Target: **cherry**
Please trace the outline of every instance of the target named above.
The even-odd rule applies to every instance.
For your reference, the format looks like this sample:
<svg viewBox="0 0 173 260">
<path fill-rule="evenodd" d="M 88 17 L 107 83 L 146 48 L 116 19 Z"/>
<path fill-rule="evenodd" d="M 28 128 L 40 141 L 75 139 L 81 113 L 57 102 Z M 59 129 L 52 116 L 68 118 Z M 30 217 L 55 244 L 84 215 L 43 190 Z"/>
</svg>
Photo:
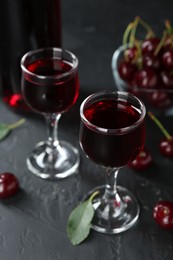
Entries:
<svg viewBox="0 0 173 260">
<path fill-rule="evenodd" d="M 169 49 L 171 50 L 168 50 L 163 53 L 162 60 L 163 66 L 167 69 L 172 69 L 173 65 L 173 49 Z"/>
<path fill-rule="evenodd" d="M 162 228 L 169 229 L 173 229 L 173 203 L 169 201 L 159 201 L 154 207 L 153 212 L 153 216 L 157 224 L 158 223 Z"/>
<path fill-rule="evenodd" d="M 124 51 L 124 53 L 125 61 L 129 63 L 133 63 L 136 57 L 137 49 L 135 46 L 134 47 L 128 48 Z"/>
<path fill-rule="evenodd" d="M 169 35 L 171 36 L 167 37 L 164 43 L 163 50 L 165 51 L 169 50 L 173 48 L 173 35 Z"/>
<path fill-rule="evenodd" d="M 164 134 L 165 138 L 161 141 L 159 146 L 160 150 L 160 151 L 164 156 L 173 158 L 173 137 L 169 134 L 165 128 L 158 119 L 154 116 L 152 112 L 148 112 L 148 114 L 153 121 L 155 122 L 162 132 Z"/>
<path fill-rule="evenodd" d="M 161 66 L 160 58 L 158 56 L 152 55 L 146 55 L 144 56 L 143 57 L 143 67 L 146 68 L 154 68 L 155 70 L 159 70 Z"/>
<path fill-rule="evenodd" d="M 164 156 L 168 157 L 172 157 L 173 159 L 173 137 L 169 139 L 166 138 L 161 141 L 160 144 L 159 149 L 160 147 L 160 151 Z"/>
<path fill-rule="evenodd" d="M 137 170 L 144 170 L 148 169 L 151 165 L 153 161 L 151 153 L 149 151 L 145 149 L 143 149 L 135 159 L 135 160 L 130 163 L 129 166 L 131 168 Z"/>
<path fill-rule="evenodd" d="M 154 70 L 155 69 L 149 68 L 144 68 L 146 69 L 142 69 L 136 72 L 134 76 L 134 82 L 136 86 L 143 88 L 154 88 L 156 87 L 158 82 L 158 78 Z"/>
<path fill-rule="evenodd" d="M 168 93 L 163 90 L 158 89 L 158 90 L 153 91 L 153 92 L 148 95 L 147 94 L 147 99 L 148 101 L 151 105 L 160 109 L 162 108 L 166 108 L 170 106 L 171 106 L 172 102 L 171 98 Z"/>
<path fill-rule="evenodd" d="M 143 56 L 144 55 L 153 54 L 157 47 L 160 42 L 160 39 L 155 37 L 156 38 L 152 38 L 144 40 L 141 47 L 142 51 Z"/>
<path fill-rule="evenodd" d="M 160 74 L 162 82 L 165 88 L 172 89 L 173 89 L 173 76 L 170 72 L 166 71 L 161 71 Z"/>
<path fill-rule="evenodd" d="M 19 184 L 18 180 L 14 174 L 7 172 L 5 173 L 1 173 L 0 176 L 0 198 L 8 198 L 15 194 L 18 190 L 19 188 Z"/>
<path fill-rule="evenodd" d="M 122 60 L 118 67 L 118 69 L 120 76 L 123 80 L 128 81 L 132 79 L 135 72 L 136 68 L 135 66 L 127 62 L 123 61 Z"/>
</svg>

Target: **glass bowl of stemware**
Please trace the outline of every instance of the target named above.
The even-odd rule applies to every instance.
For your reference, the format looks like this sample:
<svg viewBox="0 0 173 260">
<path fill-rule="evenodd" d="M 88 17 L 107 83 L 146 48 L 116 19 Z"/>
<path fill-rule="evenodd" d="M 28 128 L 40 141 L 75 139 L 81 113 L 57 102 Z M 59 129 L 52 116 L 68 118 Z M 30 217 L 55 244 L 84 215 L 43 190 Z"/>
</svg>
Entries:
<svg viewBox="0 0 173 260">
<path fill-rule="evenodd" d="M 121 46 L 117 48 L 113 54 L 112 58 L 111 65 L 113 76 L 117 90 L 122 91 L 129 92 L 133 94 L 139 98 L 143 101 L 145 105 L 147 110 L 152 111 L 155 115 L 160 116 L 172 116 L 173 114 L 173 88 L 166 88 L 160 87 L 156 89 L 157 88 L 142 88 L 138 86 L 133 86 L 129 83 L 121 78 L 118 70 L 120 62 L 122 61 L 124 53 L 124 51 L 127 47 L 125 45 L 121 45 Z"/>
</svg>

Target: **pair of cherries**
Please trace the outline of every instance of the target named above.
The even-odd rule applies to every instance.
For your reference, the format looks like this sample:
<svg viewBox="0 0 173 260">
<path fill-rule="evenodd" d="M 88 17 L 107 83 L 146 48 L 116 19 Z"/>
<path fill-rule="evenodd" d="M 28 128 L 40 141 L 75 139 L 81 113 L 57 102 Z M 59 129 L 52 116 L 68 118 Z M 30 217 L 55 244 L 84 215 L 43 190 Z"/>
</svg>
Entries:
<svg viewBox="0 0 173 260">
<path fill-rule="evenodd" d="M 165 157 L 172 158 L 173 158 L 173 136 L 171 136 L 161 122 L 157 119 L 153 113 L 149 111 L 148 114 L 149 116 L 159 128 L 163 134 L 164 136 L 164 137 L 160 142 L 159 147 L 161 154 L 165 156 Z"/>
<path fill-rule="evenodd" d="M 153 216 L 155 220 L 162 228 L 169 229 L 173 229 L 173 203 L 170 201 L 159 201 L 155 206 L 153 210 Z M 150 112 L 149 111 L 149 115 L 157 125 L 163 133 L 165 137 L 160 143 L 160 152 L 165 156 L 171 158 L 173 158 L 173 137 L 169 134 L 165 128 L 157 118 Z"/>
<path fill-rule="evenodd" d="M 167 229 L 173 229 L 173 202 L 169 201 L 160 201 L 154 206 L 153 213 L 153 218 L 155 219 L 156 223 L 160 225 L 162 228 Z M 151 166 L 153 160 L 152 159 L 151 153 L 146 149 L 142 151 L 137 157 L 130 165 L 130 167 L 136 170 L 144 170 Z M 170 150 L 172 150 L 173 150 L 173 144 L 171 148 L 172 149 L 169 149 L 170 144 L 168 144 L 168 148 L 166 148 L 166 154 L 170 155 Z M 161 146 L 165 154 L 165 148 L 166 146 Z M 163 142 L 160 144 L 164 144 L 164 142 Z"/>
<path fill-rule="evenodd" d="M 173 229 L 173 202 L 169 201 L 161 201 L 157 202 L 153 209 L 153 217 L 157 224 L 163 228 L 169 230 Z M 147 168 L 151 165 L 152 161 L 152 157 L 150 153 L 151 152 L 144 150 L 146 151 L 142 151 L 140 155 L 131 163 L 131 168 L 138 170 L 142 170 Z"/>
<path fill-rule="evenodd" d="M 159 120 L 155 117 L 153 113 L 149 111 L 148 114 L 149 116 L 161 130 L 165 137 L 160 141 L 159 148 L 162 155 L 169 158 L 173 158 L 173 136 L 170 135 L 166 129 Z M 139 154 L 134 161 L 132 161 L 129 165 L 130 168 L 137 170 L 145 170 L 148 168 L 149 168 L 153 161 L 150 151 L 144 148 Z"/>
</svg>

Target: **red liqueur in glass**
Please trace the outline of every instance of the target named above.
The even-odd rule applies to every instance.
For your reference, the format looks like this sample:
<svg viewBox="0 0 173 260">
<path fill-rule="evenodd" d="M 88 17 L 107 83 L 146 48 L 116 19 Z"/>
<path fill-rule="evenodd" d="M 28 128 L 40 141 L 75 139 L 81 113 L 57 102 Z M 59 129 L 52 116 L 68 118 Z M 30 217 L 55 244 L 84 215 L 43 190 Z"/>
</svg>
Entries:
<svg viewBox="0 0 173 260">
<path fill-rule="evenodd" d="M 51 80 L 46 85 L 46 79 L 43 84 L 39 84 L 35 81 L 32 80 L 32 76 L 28 76 L 23 79 L 23 92 L 26 100 L 31 107 L 36 111 L 42 113 L 62 113 L 68 110 L 76 101 L 78 97 L 79 91 L 79 84 L 78 77 L 77 73 L 69 74 L 68 76 L 68 72 L 73 69 L 73 65 L 63 60 L 56 58 L 58 59 L 43 59 L 37 60 L 27 66 L 28 71 L 39 76 L 44 78 L 44 76 L 48 77 L 52 77 L 52 83 L 56 77 L 60 76 L 60 79 L 56 83 L 51 85 Z M 67 72 L 66 80 L 61 79 L 61 75 Z"/>
<path fill-rule="evenodd" d="M 93 103 L 84 110 L 84 116 L 91 124 L 87 125 L 87 127 L 85 123 L 82 123 L 82 129 L 80 139 L 83 148 L 88 156 L 89 157 L 98 164 L 105 166 L 114 167 L 120 167 L 126 165 L 130 162 L 134 160 L 143 147 L 145 140 L 145 126 L 143 122 L 136 127 L 129 128 L 133 125 L 139 120 L 140 116 L 139 111 L 135 108 L 127 101 L 119 101 L 111 99 L 111 100 L 101 100 Z M 96 127 L 104 129 L 98 132 Z"/>
</svg>

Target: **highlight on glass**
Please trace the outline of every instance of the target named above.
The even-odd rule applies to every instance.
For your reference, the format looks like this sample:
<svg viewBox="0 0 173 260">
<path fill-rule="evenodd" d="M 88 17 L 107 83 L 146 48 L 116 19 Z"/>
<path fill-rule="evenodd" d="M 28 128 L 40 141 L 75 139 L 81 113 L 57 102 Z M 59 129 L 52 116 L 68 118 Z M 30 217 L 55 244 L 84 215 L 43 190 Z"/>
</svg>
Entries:
<svg viewBox="0 0 173 260">
<path fill-rule="evenodd" d="M 23 96 L 26 102 L 31 108 L 34 111 L 43 115 L 46 120 L 48 136 L 46 141 L 43 141 L 36 145 L 36 146 L 30 155 L 27 159 L 27 166 L 31 172 L 44 179 L 61 179 L 69 176 L 77 172 L 80 159 L 78 150 L 71 144 L 58 138 L 58 126 L 61 115 L 69 110 L 75 103 L 78 97 L 79 91 L 78 68 L 78 59 L 72 52 L 58 48 L 49 47 L 45 48 L 30 51 L 23 56 L 21 60 L 22 78 L 21 83 Z"/>
<path fill-rule="evenodd" d="M 146 138 L 145 119 L 146 110 L 144 104 L 136 97 L 126 92 L 101 91 L 93 94 L 86 98 L 82 103 L 80 109 L 81 124 L 80 127 L 80 144 L 87 157 L 97 164 L 104 168 L 106 175 L 106 184 L 95 188 L 87 194 L 87 198 L 96 191 L 100 192 L 93 198 L 93 206 L 95 211 L 92 223 L 92 228 L 99 232 L 111 234 L 119 233 L 128 229 L 135 224 L 139 216 L 140 209 L 137 200 L 133 194 L 124 187 L 117 185 L 117 178 L 119 169 L 127 165 L 134 160 L 143 148 Z"/>
</svg>

